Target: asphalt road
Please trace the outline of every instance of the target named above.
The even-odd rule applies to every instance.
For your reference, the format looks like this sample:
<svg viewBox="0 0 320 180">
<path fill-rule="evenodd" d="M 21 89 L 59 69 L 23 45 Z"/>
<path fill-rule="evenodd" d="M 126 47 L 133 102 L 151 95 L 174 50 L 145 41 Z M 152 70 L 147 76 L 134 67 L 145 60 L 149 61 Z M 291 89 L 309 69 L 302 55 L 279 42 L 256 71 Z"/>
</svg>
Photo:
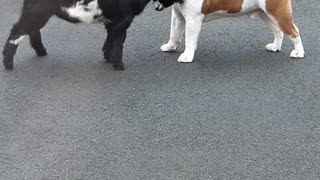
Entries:
<svg viewBox="0 0 320 180">
<path fill-rule="evenodd" d="M 320 180 L 320 35 L 319 15 L 320 0 L 293 1 L 295 20 L 302 33 L 306 51 L 306 58 L 302 60 L 293 60 L 288 57 L 292 49 L 292 44 L 286 38 L 282 52 L 275 54 L 264 51 L 264 46 L 273 40 L 272 33 L 258 20 L 250 20 L 246 17 L 220 20 L 204 25 L 201 36 L 195 62 L 191 64 L 180 64 L 176 61 L 183 48 L 182 46 L 177 53 L 170 54 L 160 53 L 159 46 L 168 40 L 170 20 L 170 10 L 155 12 L 150 5 L 141 16 L 136 19 L 129 32 L 124 52 L 125 71 L 114 71 L 111 65 L 103 62 L 101 48 L 106 35 L 103 26 L 95 25 L 75 25 L 53 18 L 43 30 L 43 39 L 49 55 L 43 58 L 36 57 L 30 47 L 27 38 L 21 45 L 16 56 L 14 72 L 0 69 L 0 180 L 77 179 L 109 179 L 113 180 L 122 179 L 206 179 L 229 180 L 239 179 Z M 4 44 L 12 24 L 17 20 L 22 0 L 0 0 L 0 45 Z"/>
</svg>

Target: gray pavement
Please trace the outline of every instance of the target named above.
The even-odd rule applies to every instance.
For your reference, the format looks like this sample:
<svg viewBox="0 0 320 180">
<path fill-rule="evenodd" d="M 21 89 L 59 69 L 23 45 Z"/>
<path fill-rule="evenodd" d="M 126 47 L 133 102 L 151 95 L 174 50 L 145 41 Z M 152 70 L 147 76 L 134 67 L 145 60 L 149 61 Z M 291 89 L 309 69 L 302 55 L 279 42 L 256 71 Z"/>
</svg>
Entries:
<svg viewBox="0 0 320 180">
<path fill-rule="evenodd" d="M 155 12 L 150 5 L 141 16 L 136 19 L 129 33 L 124 52 L 125 71 L 114 71 L 111 65 L 103 62 L 101 48 L 106 35 L 103 26 L 95 25 L 75 25 L 53 18 L 43 30 L 43 39 L 49 55 L 43 58 L 36 57 L 27 40 L 23 41 L 16 56 L 14 71 L 10 72 L 0 68 L 0 180 L 77 179 L 109 179 L 113 180 L 122 179 L 205 179 L 230 180 L 239 179 L 320 180 L 320 35 L 319 14 L 320 0 L 293 1 L 295 20 L 302 33 L 306 51 L 306 58 L 302 60 L 293 60 L 288 57 L 292 49 L 292 44 L 286 38 L 282 52 L 275 54 L 264 51 L 264 46 L 273 39 L 272 34 L 259 20 L 250 20 L 246 17 L 220 20 L 204 25 L 201 36 L 195 62 L 191 64 L 180 64 L 175 61 L 184 48 L 182 46 L 177 53 L 167 54 L 159 52 L 160 45 L 168 40 L 170 20 L 170 10 Z M 17 20 L 22 0 L 0 0 L 0 45 L 4 44 L 12 24 Z"/>
</svg>

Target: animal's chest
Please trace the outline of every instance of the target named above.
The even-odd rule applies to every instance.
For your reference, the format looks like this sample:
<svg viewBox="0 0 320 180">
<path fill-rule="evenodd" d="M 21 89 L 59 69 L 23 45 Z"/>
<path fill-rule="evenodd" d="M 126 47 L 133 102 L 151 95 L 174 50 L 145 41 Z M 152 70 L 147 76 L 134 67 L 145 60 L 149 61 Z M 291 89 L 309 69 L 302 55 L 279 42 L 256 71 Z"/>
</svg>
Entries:
<svg viewBox="0 0 320 180">
<path fill-rule="evenodd" d="M 65 7 L 61 7 L 63 11 L 69 15 L 69 16 L 78 20 L 81 22 L 90 23 L 99 23 L 108 21 L 104 18 L 102 10 L 99 6 L 98 0 L 77 0 L 71 6 Z"/>
</svg>

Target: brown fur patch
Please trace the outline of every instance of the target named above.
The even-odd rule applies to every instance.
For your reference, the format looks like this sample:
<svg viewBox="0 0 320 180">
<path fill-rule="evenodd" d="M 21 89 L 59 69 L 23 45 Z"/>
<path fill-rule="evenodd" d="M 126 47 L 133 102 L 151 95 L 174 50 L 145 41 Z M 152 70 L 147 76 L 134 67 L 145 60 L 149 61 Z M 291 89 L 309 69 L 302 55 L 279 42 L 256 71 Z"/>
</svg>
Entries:
<svg viewBox="0 0 320 180">
<path fill-rule="evenodd" d="M 229 13 L 238 13 L 240 12 L 242 8 L 243 0 L 204 0 L 202 7 L 202 13 L 205 14 L 214 13 L 212 12 L 223 10 L 221 11 L 226 11 Z"/>
<path fill-rule="evenodd" d="M 298 36 L 299 36 L 299 34 L 295 27 L 293 23 L 292 12 L 291 4 L 291 0 L 266 0 L 266 7 L 268 15 L 271 15 L 274 19 L 283 32 L 294 38 Z"/>
</svg>

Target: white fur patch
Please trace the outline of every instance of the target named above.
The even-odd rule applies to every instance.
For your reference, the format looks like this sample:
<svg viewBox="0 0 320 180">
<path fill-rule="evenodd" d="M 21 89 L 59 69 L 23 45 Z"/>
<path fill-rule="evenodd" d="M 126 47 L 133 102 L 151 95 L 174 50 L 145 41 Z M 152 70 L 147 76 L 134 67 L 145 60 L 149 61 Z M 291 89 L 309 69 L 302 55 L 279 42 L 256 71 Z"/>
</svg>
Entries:
<svg viewBox="0 0 320 180">
<path fill-rule="evenodd" d="M 160 50 L 164 52 L 172 52 L 176 51 L 176 50 L 178 47 L 179 43 L 177 43 L 169 41 L 168 43 L 161 46 Z"/>
<path fill-rule="evenodd" d="M 257 12 L 253 12 L 253 13 L 248 14 L 248 17 L 251 19 L 255 19 L 260 16 L 258 15 L 261 13 Z"/>
<path fill-rule="evenodd" d="M 195 51 L 189 50 L 191 51 L 186 51 L 179 56 L 178 61 L 178 62 L 183 63 L 189 63 L 193 62 L 195 53 Z"/>
<path fill-rule="evenodd" d="M 305 54 L 304 48 L 302 42 L 300 35 L 299 37 L 294 38 L 290 38 L 294 44 L 295 49 L 291 52 L 290 57 L 293 58 L 304 58 Z"/>
<path fill-rule="evenodd" d="M 17 45 L 24 39 L 25 35 L 23 35 L 18 38 L 18 39 L 8 41 L 12 44 Z"/>
<path fill-rule="evenodd" d="M 98 2 L 98 0 L 94 0 L 86 5 L 84 4 L 84 0 L 80 1 L 78 1 L 74 6 L 68 7 L 63 7 L 62 10 L 66 12 L 69 16 L 77 19 L 83 22 L 88 23 L 98 23 L 102 22 L 100 18 L 97 19 L 96 17 L 102 16 L 102 11 L 99 7 Z"/>
</svg>

